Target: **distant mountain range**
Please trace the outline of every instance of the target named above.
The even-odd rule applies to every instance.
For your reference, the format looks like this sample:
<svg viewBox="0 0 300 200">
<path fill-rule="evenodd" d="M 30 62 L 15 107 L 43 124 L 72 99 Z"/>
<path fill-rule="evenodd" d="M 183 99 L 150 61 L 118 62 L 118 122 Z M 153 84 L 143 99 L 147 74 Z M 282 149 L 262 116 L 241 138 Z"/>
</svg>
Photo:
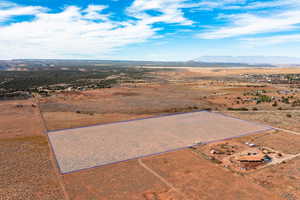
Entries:
<svg viewBox="0 0 300 200">
<path fill-rule="evenodd" d="M 172 67 L 274 67 L 273 65 L 267 64 L 254 64 L 256 65 L 251 64 L 235 62 L 216 62 L 211 59 L 212 62 L 194 61 L 178 61 L 180 62 L 172 61 L 133 61 L 127 60 L 129 61 L 123 60 L 83 60 L 77 59 L 79 60 L 73 59 L 68 60 L 60 59 L 16 59 L 14 60 L 0 60 L 0 71 L 13 71 L 42 70 L 57 69 L 61 68 L 96 67 L 133 67 L 137 66 L 142 67 L 153 66 L 153 67 L 157 66 Z"/>
<path fill-rule="evenodd" d="M 197 62 L 210 63 L 237 63 L 242 64 L 242 63 L 251 65 L 262 64 L 279 65 L 284 64 L 288 65 L 289 64 L 300 64 L 300 58 L 295 57 L 275 56 L 203 56 L 198 58 L 193 60 L 193 61 Z"/>
<path fill-rule="evenodd" d="M 7 67 L 5 66 L 0 66 L 0 70 L 7 70 Z"/>
<path fill-rule="evenodd" d="M 47 70 L 60 69 L 64 70 L 69 69 L 69 70 L 82 67 L 137 67 L 157 66 L 172 67 L 218 67 L 222 68 L 233 67 L 261 67 L 296 66 L 300 66 L 300 58 L 290 57 L 278 57 L 256 56 L 204 56 L 193 60 L 187 61 L 178 61 L 180 62 L 172 61 L 147 61 L 113 60 L 89 60 L 71 59 L 67 60 L 61 59 L 26 59 L 4 60 L 0 60 L 0 71 L 19 71 L 42 70 Z"/>
</svg>

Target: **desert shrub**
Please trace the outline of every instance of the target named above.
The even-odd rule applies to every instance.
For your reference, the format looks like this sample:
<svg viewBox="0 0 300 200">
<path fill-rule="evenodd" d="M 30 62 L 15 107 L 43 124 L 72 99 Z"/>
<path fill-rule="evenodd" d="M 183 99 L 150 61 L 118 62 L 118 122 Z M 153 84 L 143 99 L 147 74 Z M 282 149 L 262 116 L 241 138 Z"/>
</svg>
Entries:
<svg viewBox="0 0 300 200">
<path fill-rule="evenodd" d="M 286 97 L 282 96 L 282 100 L 280 100 L 284 103 L 289 104 L 290 102 L 289 103 L 289 98 L 284 98 Z"/>
<path fill-rule="evenodd" d="M 259 95 L 257 99 L 256 97 L 256 103 L 258 104 L 264 102 L 271 102 L 272 100 L 272 98 L 266 95 Z"/>
<path fill-rule="evenodd" d="M 277 107 L 278 104 L 276 100 L 272 105 L 273 107 Z"/>
<path fill-rule="evenodd" d="M 292 106 L 295 107 L 300 106 L 300 100 L 296 100 L 292 102 Z"/>
<path fill-rule="evenodd" d="M 187 109 L 190 110 L 195 110 L 199 108 L 196 106 L 188 106 Z"/>
<path fill-rule="evenodd" d="M 238 108 L 233 108 L 229 107 L 228 109 L 227 107 L 227 110 L 232 111 L 248 111 L 249 109 L 244 107 Z"/>
</svg>

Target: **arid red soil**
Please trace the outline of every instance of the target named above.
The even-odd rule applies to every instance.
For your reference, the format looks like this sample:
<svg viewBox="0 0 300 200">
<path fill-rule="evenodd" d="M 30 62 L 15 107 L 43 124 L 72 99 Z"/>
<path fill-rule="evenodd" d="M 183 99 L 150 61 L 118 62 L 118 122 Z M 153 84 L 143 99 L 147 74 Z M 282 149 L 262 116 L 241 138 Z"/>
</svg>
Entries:
<svg viewBox="0 0 300 200">
<path fill-rule="evenodd" d="M 298 157 L 288 161 L 274 166 L 265 168 L 261 170 L 255 172 L 249 175 L 254 182 L 271 191 L 278 194 L 283 198 L 289 200 L 295 200 L 300 199 L 300 192 L 299 188 L 300 182 L 300 169 L 299 171 L 300 163 L 300 158 Z"/>
<path fill-rule="evenodd" d="M 248 142 L 254 143 L 254 144 L 271 148 L 272 149 L 288 154 L 299 154 L 300 152 L 300 135 L 293 134 L 282 131 L 272 131 L 265 133 L 261 134 L 257 134 L 243 137 L 234 139 L 234 141 L 238 141 L 243 143 Z"/>
<path fill-rule="evenodd" d="M 0 103 L 0 139 L 6 138 L 10 138 L 41 135 L 43 134 L 43 127 L 39 113 L 39 109 L 37 108 L 37 104 L 31 100 L 25 100 L 21 101 L 4 101 Z"/>
<path fill-rule="evenodd" d="M 47 139 L 45 136 L 26 136 L 28 137 L 20 138 L 0 139 L 1 152 L 0 155 L 0 164 L 1 168 L 0 173 L 0 199 L 22 200 L 27 199 L 40 199 L 44 200 L 63 199 L 63 195 L 53 166 L 49 158 L 49 151 Z"/>
<path fill-rule="evenodd" d="M 250 181 L 260 185 L 270 191 L 272 191 L 280 196 L 284 199 L 292 200 L 300 198 L 299 187 L 300 183 L 299 158 L 299 140 L 300 136 L 298 135 L 281 131 L 270 131 L 268 132 L 251 135 L 238 138 L 232 139 L 217 143 L 211 143 L 206 145 L 202 145 L 196 148 L 195 152 L 204 157 L 212 162 L 229 169 L 238 174 L 244 173 L 242 175 L 250 180 Z M 266 149 L 271 150 L 269 155 L 275 158 L 272 163 L 260 164 L 262 166 L 255 167 L 251 170 L 239 170 L 238 168 L 234 168 L 230 162 L 226 162 L 229 157 L 231 156 L 230 153 L 234 153 L 243 152 L 245 149 L 249 152 L 254 149 Z M 210 149 L 219 149 L 215 147 L 222 144 L 226 144 L 226 149 L 221 150 L 226 150 L 224 154 L 213 154 Z M 286 160 L 281 162 L 277 162 L 276 158 L 282 159 L 286 157 Z M 248 147 L 247 143 L 255 144 L 255 147 Z M 277 152 L 278 153 L 281 153 L 279 158 Z M 290 156 L 294 156 L 291 160 Z M 273 154 L 274 150 L 277 153 Z M 227 147 L 235 147 L 233 148 L 227 148 Z M 227 151 L 230 154 L 226 154 Z"/>
<path fill-rule="evenodd" d="M 35 199 L 49 200 L 58 199 L 56 200 L 64 199 L 63 193 L 53 164 L 50 158 L 50 154 L 48 142 L 46 135 L 45 135 L 38 108 L 31 105 L 36 104 L 31 100 L 27 100 L 25 101 L 13 101 L 1 102 L 0 123 L 0 164 L 1 168 L 0 173 L 0 199 L 14 200 Z"/>
<path fill-rule="evenodd" d="M 156 156 L 121 163 L 68 174 L 63 176 L 69 194 L 71 199 L 88 199 L 86 198 L 117 200 L 122 199 L 126 200 L 129 199 L 150 200 L 154 199 L 163 200 L 176 200 L 183 199 L 187 200 L 210 199 L 218 199 L 221 195 L 223 200 L 240 199 L 262 199 L 282 199 L 262 187 L 250 182 L 246 178 L 234 175 L 228 170 L 223 169 L 207 160 L 195 155 L 189 150 L 184 150 Z"/>
<path fill-rule="evenodd" d="M 108 114 L 95 114 L 91 115 L 87 114 L 78 114 L 75 112 L 48 112 L 43 114 L 45 119 L 47 120 L 47 128 L 50 130 L 57 130 L 61 129 L 70 128 L 80 127 L 98 124 L 104 124 L 112 122 L 129 120 L 136 119 L 144 118 L 152 116 L 153 115 L 133 114 L 120 114 L 116 113 Z"/>
<path fill-rule="evenodd" d="M 49 130 L 82 126 L 83 125 L 104 123 L 139 118 L 167 113 L 184 112 L 202 109 L 209 107 L 206 103 L 199 100 L 207 93 L 203 90 L 190 88 L 190 86 L 163 86 L 143 86 L 136 88 L 130 88 L 126 87 L 122 88 L 114 88 L 90 91 L 86 91 L 79 94 L 60 94 L 47 98 L 40 99 L 41 108 Z"/>
<path fill-rule="evenodd" d="M 155 196 L 162 195 L 174 196 L 174 198 L 178 195 L 172 191 L 167 186 L 141 166 L 140 166 L 136 160 L 95 168 L 65 175 L 63 175 L 64 182 L 68 193 L 71 199 L 90 199 L 113 200 L 151 200 L 156 198 L 150 198 L 151 194 Z M 172 200 L 168 197 L 166 198 L 158 198 L 162 200 Z M 179 200 L 179 198 L 175 199 Z"/>
<path fill-rule="evenodd" d="M 284 110 L 296 110 L 300 111 L 298 107 L 292 107 L 291 103 L 287 104 L 277 101 L 278 106 L 273 106 L 273 103 L 265 102 L 258 104 L 253 99 L 258 97 L 252 94 L 258 91 L 264 91 L 264 95 L 281 98 L 277 91 L 287 89 L 286 86 L 261 83 L 245 82 L 236 80 L 236 77 L 244 73 L 271 73 L 270 69 L 228 69 L 224 70 L 220 69 L 187 69 L 169 72 L 155 72 L 152 74 L 167 82 L 166 84 L 151 83 L 118 85 L 118 87 L 102 89 L 82 91 L 59 92 L 52 96 L 40 98 L 41 109 L 47 124 L 48 130 L 53 130 L 65 128 L 84 126 L 91 124 L 95 124 L 111 122 L 129 119 L 133 119 L 167 113 L 185 112 L 204 109 L 216 110 L 225 112 L 230 108 L 245 108 L 249 110 L 249 115 L 245 118 L 251 118 L 250 114 L 258 109 L 258 112 L 253 114 L 259 118 L 270 115 L 259 112 L 268 111 L 272 111 L 276 115 L 280 115 L 275 122 L 269 121 L 267 116 L 265 120 L 267 124 L 280 123 L 285 123 L 284 127 L 287 127 L 289 121 L 293 122 L 294 130 L 298 129 L 295 121 L 299 120 L 299 113 L 293 113 L 292 118 L 287 119 L 285 111 L 283 114 L 279 108 Z M 292 71 L 289 69 L 276 69 L 275 71 L 284 73 Z M 294 94 L 293 100 L 300 98 L 299 94 Z"/>
<path fill-rule="evenodd" d="M 63 175 L 58 175 L 56 164 L 53 160 L 53 154 L 50 150 L 47 138 L 43 133 L 43 123 L 38 111 L 38 107 L 32 106 L 33 101 L 20 101 L 2 102 L 8 110 L 3 109 L 3 116 L 12 116 L 1 122 L 2 134 L 0 138 L 1 148 L 1 166 L 5 166 L 0 173 L 1 181 L 0 194 L 6 199 L 98 199 L 117 200 L 121 199 L 152 200 L 211 199 L 216 199 L 220 196 L 224 199 L 284 199 L 299 198 L 299 193 L 297 187 L 299 178 L 298 159 L 294 159 L 281 164 L 268 167 L 250 173 L 243 176 L 235 173 L 189 149 L 116 164 L 99 167 Z M 279 131 L 280 132 L 265 133 L 239 138 L 233 140 L 242 144 L 246 141 L 251 141 L 260 145 L 264 145 L 288 153 L 298 153 L 298 136 Z M 35 129 L 27 129 L 21 126 L 32 123 L 37 123 L 32 125 Z M 26 113 L 27 118 L 21 117 L 22 113 Z M 10 129 L 12 132 L 3 132 Z M 17 129 L 19 134 L 14 134 Z M 11 120 L 15 123 L 7 123 Z"/>
<path fill-rule="evenodd" d="M 242 119 L 254 121 L 264 124 L 269 124 L 267 125 L 273 126 L 277 128 L 281 128 L 300 132 L 300 122 L 299 124 L 300 118 L 300 112 L 286 111 L 266 112 L 261 111 L 263 112 L 224 112 L 228 115 L 236 117 Z M 291 117 L 286 116 L 290 113 Z"/>
<path fill-rule="evenodd" d="M 259 146 L 264 146 L 294 157 L 279 164 L 268 165 L 243 173 L 225 167 L 204 155 L 210 151 L 204 148 L 188 149 L 120 163 L 98 167 L 63 175 L 59 174 L 52 150 L 45 134 L 46 129 L 51 130 L 133 119 L 166 113 L 185 112 L 209 108 L 241 119 L 253 121 L 281 128 L 300 132 L 300 115 L 299 108 L 280 102 L 278 107 L 274 107 L 269 103 L 262 103 L 257 105 L 253 102 L 236 104 L 240 97 L 245 98 L 244 93 L 263 89 L 267 90 L 268 96 L 276 96 L 276 90 L 286 86 L 255 83 L 239 82 L 226 78 L 237 76 L 244 73 L 296 73 L 295 69 L 207 69 L 203 70 L 195 69 L 181 70 L 174 72 L 164 72 L 155 74 L 166 80 L 168 84 L 130 84 L 108 89 L 91 90 L 80 92 L 62 92 L 49 97 L 39 98 L 41 108 L 35 100 L 6 101 L 0 102 L 0 199 L 17 200 L 37 199 L 46 200 L 200 200 L 220 199 L 225 200 L 295 200 L 300 199 L 300 169 L 299 148 L 300 144 L 299 135 L 284 131 L 276 131 L 237 138 L 226 141 L 241 147 L 239 152 L 246 148 L 245 143 L 250 141 Z M 249 108 L 249 111 L 227 111 L 228 107 L 238 108 L 243 107 Z M 40 107 L 46 124 L 40 116 Z M 254 107 L 258 107 L 258 111 L 252 111 Z"/>
<path fill-rule="evenodd" d="M 237 176 L 231 172 L 214 164 L 209 161 L 202 158 L 188 150 L 184 150 L 144 159 L 143 162 L 171 184 L 185 196 L 185 199 L 196 200 L 201 199 L 205 200 L 218 199 L 222 196 L 222 199 L 238 199 L 242 200 L 247 199 L 282 199 L 271 192 L 255 184 L 250 182 L 245 178 L 241 176 Z"/>
</svg>

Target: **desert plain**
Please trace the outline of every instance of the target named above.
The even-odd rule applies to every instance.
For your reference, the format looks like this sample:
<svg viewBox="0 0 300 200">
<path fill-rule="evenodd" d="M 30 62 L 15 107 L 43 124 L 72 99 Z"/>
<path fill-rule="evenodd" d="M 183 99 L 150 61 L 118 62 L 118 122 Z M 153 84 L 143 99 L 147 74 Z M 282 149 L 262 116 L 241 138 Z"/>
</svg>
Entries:
<svg viewBox="0 0 300 200">
<path fill-rule="evenodd" d="M 300 68 L 176 68 L 165 70 L 153 68 L 145 75 L 150 78 L 124 82 L 120 81 L 112 87 L 81 90 L 58 90 L 46 96 L 35 94 L 30 98 L 23 100 L 6 100 L 0 102 L 0 140 L 1 146 L 0 199 L 57 199 L 144 200 L 164 200 L 233 199 L 246 200 L 255 199 L 268 200 L 272 199 L 293 200 L 300 199 L 300 85 L 298 78 Z M 49 142 L 49 132 L 60 130 L 150 117 L 168 114 L 187 113 L 203 110 L 232 117 L 274 128 L 274 129 L 235 138 L 226 137 L 216 142 L 200 143 L 192 147 L 156 155 L 148 156 L 117 163 L 64 174 L 60 171 L 53 148 Z M 222 129 L 218 130 L 223 134 Z"/>
</svg>

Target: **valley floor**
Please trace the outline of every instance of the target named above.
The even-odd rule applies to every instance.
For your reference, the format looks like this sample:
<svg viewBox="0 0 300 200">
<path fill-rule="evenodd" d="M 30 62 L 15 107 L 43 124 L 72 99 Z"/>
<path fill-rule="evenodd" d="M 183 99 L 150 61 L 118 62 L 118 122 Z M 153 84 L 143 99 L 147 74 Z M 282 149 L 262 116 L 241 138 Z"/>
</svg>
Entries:
<svg viewBox="0 0 300 200">
<path fill-rule="evenodd" d="M 37 97 L 33 99 L 0 102 L 0 164 L 2 168 L 0 174 L 0 194 L 0 199 L 60 199 L 143 200 L 161 200 L 236 199 L 243 200 L 262 199 L 300 200 L 300 125 L 300 107 L 292 103 L 300 98 L 299 88 L 290 85 L 243 81 L 239 75 L 250 71 L 210 71 L 206 69 L 202 71 L 182 70 L 166 72 L 150 72 L 166 82 L 164 83 L 151 82 L 126 84 L 111 88 L 91 90 L 79 92 L 63 92 L 47 97 Z M 47 131 L 67 128 L 71 128 L 146 117 L 169 113 L 188 112 L 204 109 L 271 126 L 277 129 L 227 140 L 198 145 L 194 147 L 171 152 L 65 174 L 61 174 L 47 136 Z M 261 98 L 262 94 L 271 97 L 271 101 L 257 103 L 255 98 Z M 288 94 L 281 94 L 281 90 L 288 91 Z M 267 73 L 258 70 L 252 73 Z"/>
</svg>

